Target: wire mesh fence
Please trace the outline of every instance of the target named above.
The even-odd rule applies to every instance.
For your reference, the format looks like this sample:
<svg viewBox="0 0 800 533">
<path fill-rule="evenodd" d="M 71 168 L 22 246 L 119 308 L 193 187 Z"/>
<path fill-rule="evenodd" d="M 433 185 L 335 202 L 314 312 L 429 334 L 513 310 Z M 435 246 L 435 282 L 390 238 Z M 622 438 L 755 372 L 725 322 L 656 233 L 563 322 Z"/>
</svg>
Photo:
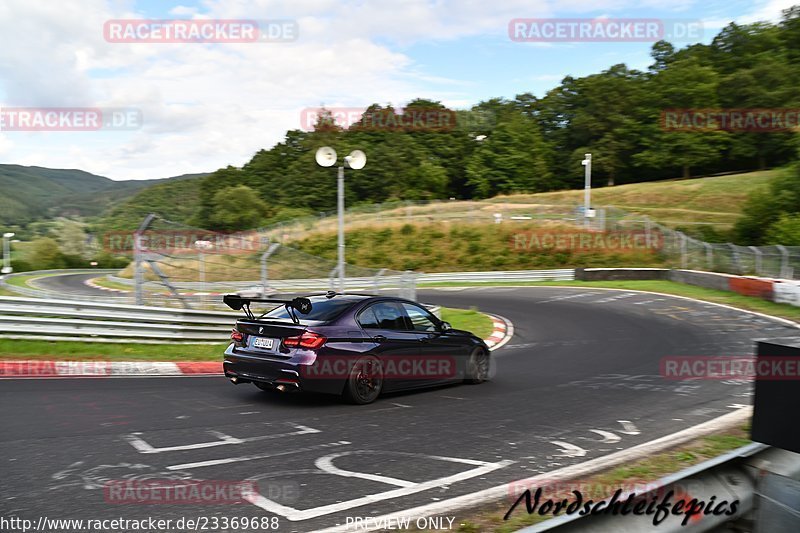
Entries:
<svg viewBox="0 0 800 533">
<path fill-rule="evenodd" d="M 771 245 L 761 246 L 744 246 L 731 243 L 712 243 L 703 241 L 657 223 L 646 216 L 631 214 L 617 208 L 606 208 L 606 229 L 642 230 L 650 238 L 662 240 L 661 251 L 667 266 L 677 268 L 702 270 L 740 275 L 749 275 L 785 279 L 800 279 L 800 246 Z"/>
<path fill-rule="evenodd" d="M 218 295 L 231 292 L 244 293 L 254 296 L 267 296 L 280 291 L 300 292 L 340 290 L 335 260 L 309 254 L 297 249 L 273 243 L 269 235 L 262 231 L 223 233 L 194 228 L 155 216 L 147 227 L 129 239 L 133 262 L 118 274 L 106 278 L 112 286 L 122 286 L 121 290 L 133 292 L 137 302 L 161 305 L 181 304 L 186 307 L 205 307 L 219 303 Z M 415 300 L 416 279 L 414 273 L 345 264 L 345 290 L 362 289 L 375 293 L 389 293 Z"/>
</svg>

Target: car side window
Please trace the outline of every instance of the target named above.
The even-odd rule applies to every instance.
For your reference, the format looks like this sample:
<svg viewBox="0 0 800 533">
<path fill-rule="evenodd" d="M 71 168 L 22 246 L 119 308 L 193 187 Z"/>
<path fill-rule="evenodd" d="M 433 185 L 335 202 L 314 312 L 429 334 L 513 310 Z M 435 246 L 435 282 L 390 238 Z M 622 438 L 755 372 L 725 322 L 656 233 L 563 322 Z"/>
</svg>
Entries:
<svg viewBox="0 0 800 533">
<path fill-rule="evenodd" d="M 366 329 L 383 329 L 404 331 L 408 329 L 405 322 L 405 318 L 399 308 L 393 302 L 379 302 L 369 307 L 360 314 L 358 320 L 361 326 Z"/>
<path fill-rule="evenodd" d="M 438 329 L 429 312 L 415 305 L 405 303 L 401 304 L 408 317 L 414 331 L 429 332 L 436 332 Z"/>
</svg>

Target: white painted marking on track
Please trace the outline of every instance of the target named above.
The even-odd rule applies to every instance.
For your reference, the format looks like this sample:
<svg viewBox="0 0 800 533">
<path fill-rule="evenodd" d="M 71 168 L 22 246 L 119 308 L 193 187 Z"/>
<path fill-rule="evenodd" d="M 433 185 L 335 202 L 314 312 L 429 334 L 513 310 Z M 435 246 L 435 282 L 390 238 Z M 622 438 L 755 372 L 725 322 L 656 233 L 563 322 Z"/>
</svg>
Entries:
<svg viewBox="0 0 800 533">
<path fill-rule="evenodd" d="M 333 460 L 342 456 L 349 455 L 348 451 L 340 453 L 332 454 L 320 458 L 315 461 L 315 466 L 326 473 L 346 477 L 358 478 L 403 487 L 412 487 L 418 485 L 415 482 L 374 474 L 352 471 L 341 469 L 333 465 Z"/>
<path fill-rule="evenodd" d="M 625 420 L 617 420 L 622 425 L 624 429 L 620 432 L 627 435 L 638 435 L 641 433 L 635 425 L 631 421 Z"/>
<path fill-rule="evenodd" d="M 566 300 L 583 297 L 594 296 L 598 294 L 594 292 L 582 292 L 580 293 L 555 296 L 538 302 L 539 304 L 543 303 L 547 303 Z"/>
<path fill-rule="evenodd" d="M 167 470 L 184 470 L 239 462 L 250 461 L 275 457 L 283 456 L 310 451 L 351 444 L 349 441 L 337 441 L 339 442 L 325 443 L 301 448 L 297 448 L 281 452 L 269 453 L 219 459 L 167 466 Z"/>
<path fill-rule="evenodd" d="M 591 429 L 590 431 L 599 435 L 604 438 L 599 442 L 606 443 L 615 443 L 620 441 L 621 437 L 609 431 L 599 430 L 595 429 Z"/>
<path fill-rule="evenodd" d="M 242 444 L 241 440 L 231 436 L 215 431 L 207 432 L 214 436 L 219 440 L 184 445 L 156 448 L 145 441 L 140 437 L 141 433 L 132 433 L 122 437 L 136 449 L 139 453 L 148 454 L 206 448 L 230 444 Z"/>
<path fill-rule="evenodd" d="M 157 448 L 144 441 L 139 432 L 130 434 L 123 436 L 139 453 L 150 454 L 206 448 L 232 444 L 243 444 L 249 442 L 274 439 L 278 438 L 308 434 L 319 433 L 320 430 L 300 425 L 293 425 L 296 431 L 284 433 L 277 433 L 244 438 L 238 438 L 227 435 L 217 431 L 208 431 L 208 433 L 216 437 L 219 440 L 191 444 Z"/>
<path fill-rule="evenodd" d="M 551 444 L 560 447 L 560 454 L 552 456 L 555 457 L 582 457 L 588 454 L 586 450 L 576 445 L 562 441 L 551 441 Z"/>
</svg>

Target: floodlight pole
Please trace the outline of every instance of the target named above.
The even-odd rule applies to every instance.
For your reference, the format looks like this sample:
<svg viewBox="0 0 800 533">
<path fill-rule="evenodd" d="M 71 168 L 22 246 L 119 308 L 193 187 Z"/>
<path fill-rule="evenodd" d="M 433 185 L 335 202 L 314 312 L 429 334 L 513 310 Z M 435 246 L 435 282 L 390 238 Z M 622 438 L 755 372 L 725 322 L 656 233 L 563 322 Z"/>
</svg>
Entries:
<svg viewBox="0 0 800 533">
<path fill-rule="evenodd" d="M 2 274 L 9 274 L 13 272 L 10 262 L 10 244 L 9 240 L 16 235 L 12 232 L 3 233 L 3 263 Z"/>
<path fill-rule="evenodd" d="M 589 227 L 589 217 L 591 189 L 591 161 L 592 153 L 585 153 L 585 159 L 581 162 L 585 169 L 584 205 L 584 223 L 585 227 Z"/>
<path fill-rule="evenodd" d="M 339 279 L 339 292 L 344 294 L 345 290 L 345 249 L 344 226 L 344 164 L 338 167 L 337 180 L 337 200 L 338 222 L 338 252 L 337 267 Z"/>
</svg>

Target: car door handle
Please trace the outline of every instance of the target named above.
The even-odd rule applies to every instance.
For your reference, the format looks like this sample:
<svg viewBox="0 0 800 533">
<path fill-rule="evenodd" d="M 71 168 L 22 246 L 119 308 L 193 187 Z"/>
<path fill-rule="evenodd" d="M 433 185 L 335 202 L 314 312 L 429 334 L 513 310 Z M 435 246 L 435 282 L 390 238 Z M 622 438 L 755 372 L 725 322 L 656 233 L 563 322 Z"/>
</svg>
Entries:
<svg viewBox="0 0 800 533">
<path fill-rule="evenodd" d="M 388 338 L 383 335 L 375 335 L 373 338 L 374 341 L 379 342 L 383 342 L 387 340 L 387 339 Z"/>
<path fill-rule="evenodd" d="M 430 337 L 419 337 L 419 342 L 426 343 L 427 343 L 430 341 Z"/>
</svg>

